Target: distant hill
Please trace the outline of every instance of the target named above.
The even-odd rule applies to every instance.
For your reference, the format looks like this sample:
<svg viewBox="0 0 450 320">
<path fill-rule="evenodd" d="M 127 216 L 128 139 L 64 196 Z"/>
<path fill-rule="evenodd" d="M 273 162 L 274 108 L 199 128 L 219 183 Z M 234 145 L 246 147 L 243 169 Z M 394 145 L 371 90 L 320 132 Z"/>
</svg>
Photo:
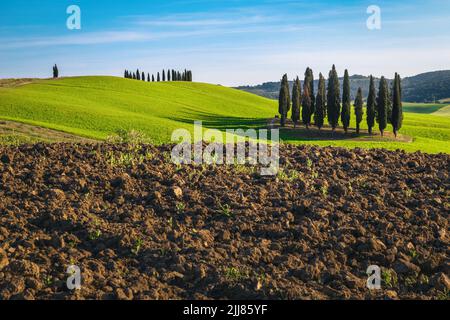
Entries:
<svg viewBox="0 0 450 320">
<path fill-rule="evenodd" d="M 407 102 L 415 102 L 422 103 L 448 99 L 450 98 L 450 70 L 438 71 L 425 73 L 403 79 L 403 100 Z M 236 87 L 238 89 L 252 93 L 272 99 L 278 99 L 280 83 L 278 82 L 268 82 L 255 86 L 246 86 Z M 354 98 L 359 87 L 361 87 L 363 91 L 363 95 L 367 96 L 369 85 L 369 77 L 360 75 L 354 75 L 350 77 L 350 82 L 352 98 Z M 318 83 L 318 79 L 315 80 L 315 92 L 317 92 Z M 377 77 L 375 80 L 377 89 L 378 88 L 379 80 Z M 343 78 L 340 78 L 341 86 L 343 82 Z M 292 90 L 293 83 L 291 80 L 290 85 Z M 390 86 L 393 80 L 389 80 Z"/>
</svg>

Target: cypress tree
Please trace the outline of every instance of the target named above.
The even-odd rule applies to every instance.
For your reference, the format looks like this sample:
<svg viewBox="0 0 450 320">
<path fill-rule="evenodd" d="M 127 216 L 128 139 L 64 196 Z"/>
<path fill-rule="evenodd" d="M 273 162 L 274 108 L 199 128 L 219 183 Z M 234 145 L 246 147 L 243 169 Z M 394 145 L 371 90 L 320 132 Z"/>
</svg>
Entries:
<svg viewBox="0 0 450 320">
<path fill-rule="evenodd" d="M 290 100 L 289 87 L 287 75 L 286 73 L 281 80 L 281 85 L 279 97 L 279 112 L 281 116 L 281 126 L 284 127 L 286 123 L 287 114 L 288 114 L 290 107 Z"/>
<path fill-rule="evenodd" d="M 382 137 L 384 135 L 384 131 L 387 125 L 387 113 L 388 99 L 389 101 L 388 94 L 388 87 L 386 79 L 382 76 L 380 83 L 377 101 L 378 119 L 379 129 Z"/>
<path fill-rule="evenodd" d="M 314 118 L 315 124 L 319 129 L 319 130 L 323 127 L 324 123 L 325 113 L 326 108 L 325 104 L 326 96 L 325 80 L 322 74 L 320 72 L 319 77 L 319 84 L 317 96 L 315 103 L 316 103 L 315 110 Z"/>
<path fill-rule="evenodd" d="M 171 79 L 171 75 L 170 70 L 167 70 L 167 81 L 169 81 L 170 83 Z"/>
<path fill-rule="evenodd" d="M 53 78 L 58 78 L 59 76 L 59 70 L 56 64 L 53 66 Z"/>
<path fill-rule="evenodd" d="M 132 79 L 136 80 L 137 79 L 136 74 L 137 73 L 133 73 Z"/>
<path fill-rule="evenodd" d="M 398 133 L 398 132 L 401 128 L 403 119 L 402 100 L 401 79 L 399 75 L 396 73 L 394 83 L 393 97 L 392 112 L 391 119 L 391 123 L 393 127 L 393 131 L 396 138 Z"/>
<path fill-rule="evenodd" d="M 140 73 L 139 69 L 137 69 L 136 74 L 136 80 L 140 80 Z"/>
<path fill-rule="evenodd" d="M 141 79 L 142 81 L 146 81 L 145 74 L 146 73 L 142 72 L 142 76 Z"/>
<path fill-rule="evenodd" d="M 151 74 L 147 73 L 147 82 L 150 82 L 151 80 L 150 75 Z"/>
<path fill-rule="evenodd" d="M 157 76 L 157 82 L 160 82 L 161 81 L 160 74 L 158 71 Z"/>
<path fill-rule="evenodd" d="M 362 89 L 360 88 L 358 88 L 357 94 L 354 102 L 356 121 L 356 131 L 358 135 L 360 132 L 360 124 L 363 118 L 364 111 L 363 110 L 363 104 Z"/>
<path fill-rule="evenodd" d="M 177 80 L 180 81 L 181 81 L 181 74 L 178 70 L 177 75 Z"/>
<path fill-rule="evenodd" d="M 128 77 L 127 72 L 127 70 L 125 70 L 124 74 L 124 78 L 127 78 Z"/>
<path fill-rule="evenodd" d="M 310 94 L 310 90 L 309 85 L 310 87 L 310 83 L 309 81 L 305 83 L 304 84 L 303 94 L 302 103 L 302 121 L 308 130 L 311 122 L 311 114 L 312 116 L 311 109 L 312 103 Z"/>
<path fill-rule="evenodd" d="M 344 76 L 343 91 L 342 106 L 341 119 L 345 133 L 347 133 L 349 125 L 350 125 L 351 105 L 350 88 L 350 83 L 348 70 L 346 68 Z"/>
<path fill-rule="evenodd" d="M 152 75 L 152 82 L 155 82 L 155 78 L 153 74 Z"/>
<path fill-rule="evenodd" d="M 165 74 L 165 70 L 163 70 L 162 73 L 162 81 L 165 82 L 166 80 Z"/>
<path fill-rule="evenodd" d="M 367 120 L 368 130 L 369 134 L 372 134 L 372 128 L 373 128 L 375 124 L 376 112 L 376 100 L 375 85 L 374 80 L 372 74 L 370 77 L 369 94 L 367 100 Z"/>
<path fill-rule="evenodd" d="M 301 85 L 298 76 L 294 82 L 292 96 L 292 109 L 291 118 L 294 124 L 294 129 L 300 119 L 300 114 L 301 94 Z"/>
<path fill-rule="evenodd" d="M 315 112 L 315 102 L 314 83 L 314 77 L 312 69 L 310 69 L 309 66 L 306 70 L 305 75 L 305 82 L 308 83 L 310 93 L 311 103 L 311 114 L 314 114 Z"/>
<path fill-rule="evenodd" d="M 328 84 L 327 101 L 327 112 L 329 124 L 331 125 L 333 132 L 338 125 L 340 114 L 340 110 L 341 106 L 340 105 L 341 101 L 340 96 L 340 85 L 338 76 L 336 70 L 335 66 L 334 64 L 331 71 L 330 71 Z"/>
</svg>

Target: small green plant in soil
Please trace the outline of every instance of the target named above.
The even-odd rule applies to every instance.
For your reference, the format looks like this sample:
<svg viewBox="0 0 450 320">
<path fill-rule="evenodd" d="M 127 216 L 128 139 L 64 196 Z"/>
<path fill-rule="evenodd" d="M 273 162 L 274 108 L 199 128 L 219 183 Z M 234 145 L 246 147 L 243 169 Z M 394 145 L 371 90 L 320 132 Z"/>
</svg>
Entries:
<svg viewBox="0 0 450 320">
<path fill-rule="evenodd" d="M 131 250 L 132 253 L 137 256 L 141 250 L 141 249 L 143 245 L 143 240 L 141 238 L 137 238 L 135 242 L 132 249 Z"/>
<path fill-rule="evenodd" d="M 98 229 L 94 231 L 89 233 L 89 240 L 94 241 L 99 239 L 102 235 L 102 234 L 101 230 L 98 230 Z"/>
<path fill-rule="evenodd" d="M 186 205 L 185 204 L 181 202 L 177 202 L 176 205 L 176 209 L 177 213 L 181 214 L 182 213 L 185 211 L 186 207 Z"/>
<path fill-rule="evenodd" d="M 397 280 L 395 276 L 394 276 L 390 270 L 384 270 L 382 273 L 382 279 L 385 285 L 391 288 L 397 285 Z"/>
<path fill-rule="evenodd" d="M 231 217 L 234 215 L 232 210 L 230 206 L 227 204 L 224 205 L 220 204 L 219 203 L 219 207 L 221 214 L 225 216 L 230 218 Z"/>
<path fill-rule="evenodd" d="M 238 268 L 232 267 L 227 267 L 229 268 L 225 268 L 224 272 L 227 280 L 234 282 L 240 281 L 241 279 L 245 277 L 245 274 L 241 272 Z"/>
</svg>

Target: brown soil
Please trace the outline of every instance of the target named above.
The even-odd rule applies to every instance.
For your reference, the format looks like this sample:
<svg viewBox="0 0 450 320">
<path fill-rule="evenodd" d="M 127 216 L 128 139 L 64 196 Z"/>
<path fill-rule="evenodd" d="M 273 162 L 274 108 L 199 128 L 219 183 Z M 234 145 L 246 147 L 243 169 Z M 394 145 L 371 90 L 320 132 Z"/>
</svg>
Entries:
<svg viewBox="0 0 450 320">
<path fill-rule="evenodd" d="M 37 144 L 17 147 L 0 147 L 0 299 L 275 299 L 449 299 L 449 178 L 450 156 L 357 149 L 323 148 L 307 146 L 283 146 L 281 152 L 282 175 L 265 179 L 248 166 L 175 166 L 167 161 L 171 146 L 143 146 L 134 164 L 124 161 L 112 166 L 110 160 L 130 151 L 127 146 L 56 144 L 52 145 Z M 366 268 L 374 264 L 383 268 L 383 290 L 370 291 L 366 287 Z M 66 268 L 73 263 L 82 269 L 82 289 L 72 293 L 66 287 Z"/>
</svg>

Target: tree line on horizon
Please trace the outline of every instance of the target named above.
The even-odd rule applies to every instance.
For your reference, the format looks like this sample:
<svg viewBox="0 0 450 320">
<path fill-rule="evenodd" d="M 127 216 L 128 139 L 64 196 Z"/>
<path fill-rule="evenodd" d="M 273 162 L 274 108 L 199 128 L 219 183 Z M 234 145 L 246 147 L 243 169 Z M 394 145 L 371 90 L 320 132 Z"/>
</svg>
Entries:
<svg viewBox="0 0 450 320">
<path fill-rule="evenodd" d="M 319 83 L 317 96 L 314 92 L 314 79 L 313 72 L 309 67 L 306 69 L 303 87 L 298 75 L 294 81 L 292 96 L 291 97 L 287 73 L 282 77 L 279 98 L 279 113 L 281 117 L 281 126 L 285 127 L 288 114 L 292 106 L 291 119 L 296 127 L 300 121 L 308 130 L 311 125 L 317 126 L 319 130 L 323 127 L 326 117 L 333 131 L 338 127 L 340 121 L 346 134 L 350 125 L 351 113 L 350 78 L 346 69 L 343 82 L 342 98 L 339 78 L 334 64 L 329 74 L 327 85 L 322 74 L 319 75 Z M 366 107 L 368 132 L 372 134 L 376 121 L 382 137 L 388 123 L 392 125 L 395 138 L 402 126 L 403 116 L 401 76 L 396 73 L 392 88 L 389 88 L 386 78 L 382 76 L 377 95 L 373 76 L 370 76 L 370 84 Z M 356 133 L 360 134 L 360 125 L 363 119 L 364 111 L 364 102 L 362 89 L 358 88 L 357 94 L 353 103 L 356 120 Z"/>
<path fill-rule="evenodd" d="M 125 70 L 124 74 L 124 78 L 150 82 L 183 81 L 193 82 L 192 70 L 185 70 L 181 72 L 174 70 L 162 70 L 162 72 L 157 72 L 156 76 L 153 74 L 142 72 L 138 69 L 134 72 L 127 70 Z"/>
</svg>

